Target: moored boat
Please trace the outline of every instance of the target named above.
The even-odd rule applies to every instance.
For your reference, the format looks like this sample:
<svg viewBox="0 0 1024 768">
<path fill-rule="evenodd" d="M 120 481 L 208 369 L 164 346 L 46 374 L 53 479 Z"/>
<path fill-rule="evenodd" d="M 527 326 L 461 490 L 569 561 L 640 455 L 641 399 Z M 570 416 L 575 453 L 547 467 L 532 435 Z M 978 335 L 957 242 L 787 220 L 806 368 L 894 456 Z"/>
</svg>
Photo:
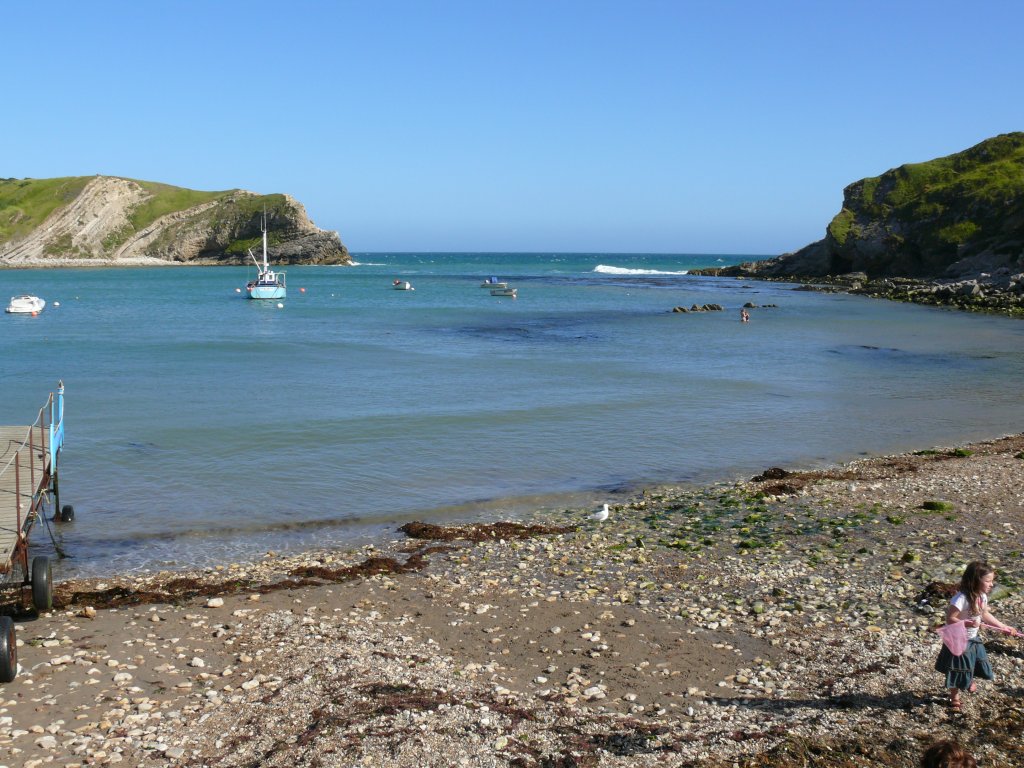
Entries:
<svg viewBox="0 0 1024 768">
<path fill-rule="evenodd" d="M 410 282 L 397 279 L 393 281 L 393 288 L 396 290 L 400 290 L 411 291 L 415 289 Z"/>
<path fill-rule="evenodd" d="M 483 282 L 479 287 L 494 289 L 504 289 L 508 288 L 507 282 L 499 281 L 497 277 L 492 276 Z"/>
<path fill-rule="evenodd" d="M 517 297 L 517 288 L 504 287 L 502 288 L 497 288 L 490 291 L 490 296 L 501 296 L 515 298 Z"/>
<path fill-rule="evenodd" d="M 46 301 L 36 296 L 24 294 L 17 296 L 11 297 L 10 302 L 6 308 L 6 313 L 27 314 L 37 314 L 42 311 L 46 305 Z"/>
<path fill-rule="evenodd" d="M 256 265 L 258 272 L 257 278 L 248 282 L 246 288 L 249 299 L 281 299 L 286 298 L 286 287 L 285 272 L 271 270 L 269 266 L 267 252 L 267 236 L 266 215 L 265 210 L 261 221 L 263 256 L 262 266 L 249 248 L 249 254 Z"/>
</svg>

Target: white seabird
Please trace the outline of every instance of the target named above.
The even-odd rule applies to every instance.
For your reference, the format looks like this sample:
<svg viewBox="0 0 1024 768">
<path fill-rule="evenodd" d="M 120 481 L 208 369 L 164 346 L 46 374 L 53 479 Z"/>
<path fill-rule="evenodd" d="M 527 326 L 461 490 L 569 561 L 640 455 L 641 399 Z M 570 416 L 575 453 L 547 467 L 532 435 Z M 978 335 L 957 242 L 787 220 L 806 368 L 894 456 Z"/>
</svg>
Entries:
<svg viewBox="0 0 1024 768">
<path fill-rule="evenodd" d="M 590 515 L 590 519 L 600 522 L 607 520 L 610 514 L 609 506 L 606 502 L 601 509 L 596 511 Z"/>
</svg>

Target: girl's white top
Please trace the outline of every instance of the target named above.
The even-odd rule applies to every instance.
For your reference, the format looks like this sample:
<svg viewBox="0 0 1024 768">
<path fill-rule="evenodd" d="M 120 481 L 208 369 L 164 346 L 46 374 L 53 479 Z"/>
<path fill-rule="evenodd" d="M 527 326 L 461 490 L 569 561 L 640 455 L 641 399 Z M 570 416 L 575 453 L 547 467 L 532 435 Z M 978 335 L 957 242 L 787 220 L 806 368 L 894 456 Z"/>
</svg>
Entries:
<svg viewBox="0 0 1024 768">
<path fill-rule="evenodd" d="M 950 599 L 950 604 L 955 607 L 960 611 L 960 619 L 967 619 L 971 620 L 980 618 L 981 614 L 975 611 L 973 607 L 969 607 L 967 597 L 963 592 L 958 592 Z M 979 633 L 979 627 L 965 626 L 968 639 L 976 638 Z M 984 593 L 980 595 L 981 603 L 981 610 L 983 613 L 987 605 L 988 597 Z"/>
</svg>

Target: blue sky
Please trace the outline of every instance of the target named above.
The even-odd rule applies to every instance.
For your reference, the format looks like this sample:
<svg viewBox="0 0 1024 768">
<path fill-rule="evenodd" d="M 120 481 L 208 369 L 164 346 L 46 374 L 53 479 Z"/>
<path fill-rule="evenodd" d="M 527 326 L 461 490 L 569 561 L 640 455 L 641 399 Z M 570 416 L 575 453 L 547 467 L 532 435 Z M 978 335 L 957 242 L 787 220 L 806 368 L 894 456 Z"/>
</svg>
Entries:
<svg viewBox="0 0 1024 768">
<path fill-rule="evenodd" d="M 902 164 L 951 154 L 1000 133 L 1023 129 L 1024 4 L 1014 2 L 750 1 L 416 0 L 103 2 L 39 2 L 4 4 L 4 116 L 0 124 L 0 176 L 21 178 L 103 174 L 158 181 L 205 191 L 238 188 L 298 197 L 318 226 L 336 230 L 352 251 L 570 251 L 771 254 L 794 250 L 820 238 L 842 201 L 843 186 Z"/>
</svg>

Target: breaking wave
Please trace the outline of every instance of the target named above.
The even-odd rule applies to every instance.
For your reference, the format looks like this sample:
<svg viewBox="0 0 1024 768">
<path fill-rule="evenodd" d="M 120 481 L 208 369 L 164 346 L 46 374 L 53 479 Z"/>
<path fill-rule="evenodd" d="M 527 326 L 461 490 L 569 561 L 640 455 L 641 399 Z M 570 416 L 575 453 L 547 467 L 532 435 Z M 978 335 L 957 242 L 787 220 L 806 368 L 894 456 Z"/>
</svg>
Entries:
<svg viewBox="0 0 1024 768">
<path fill-rule="evenodd" d="M 594 268 L 593 272 L 614 275 L 684 275 L 688 274 L 688 270 L 672 271 L 667 271 L 648 269 L 635 269 L 618 267 L 606 265 L 599 265 Z"/>
</svg>

